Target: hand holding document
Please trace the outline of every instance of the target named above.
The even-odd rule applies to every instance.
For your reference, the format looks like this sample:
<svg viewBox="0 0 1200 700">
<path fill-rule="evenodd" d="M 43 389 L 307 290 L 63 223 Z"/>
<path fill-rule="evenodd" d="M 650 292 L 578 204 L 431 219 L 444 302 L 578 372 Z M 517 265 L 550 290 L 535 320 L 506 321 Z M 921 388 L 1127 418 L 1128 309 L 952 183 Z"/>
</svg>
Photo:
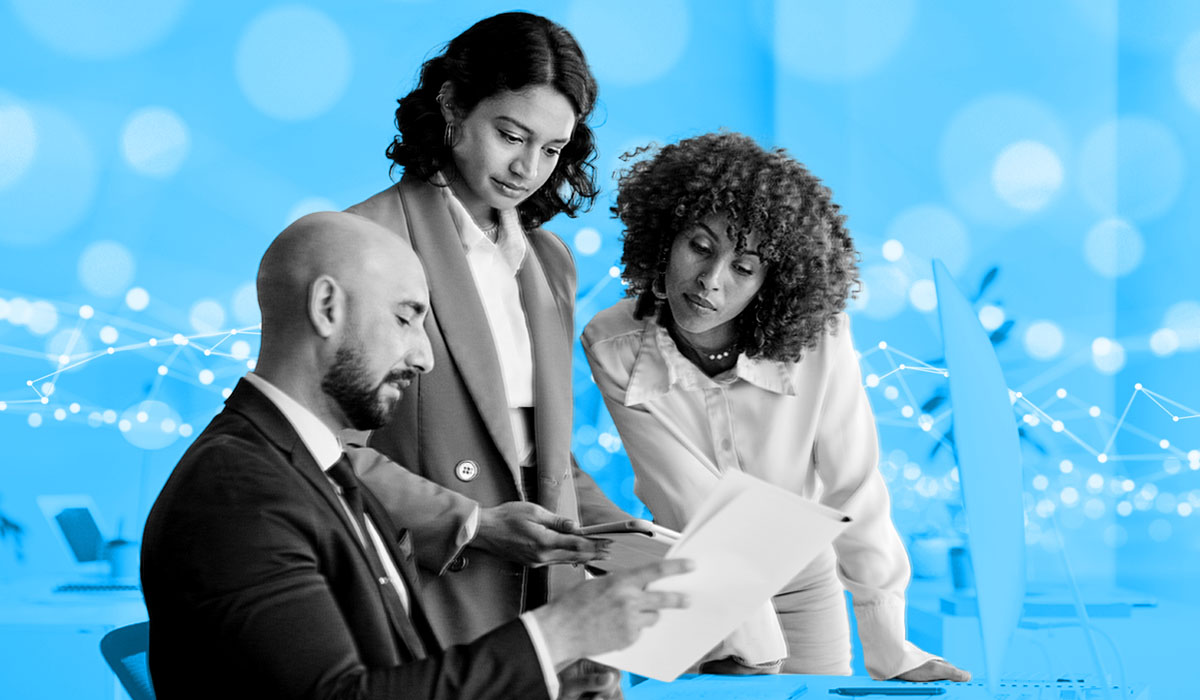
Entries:
<svg viewBox="0 0 1200 700">
<path fill-rule="evenodd" d="M 821 551 L 849 524 L 848 516 L 741 472 L 726 473 L 666 554 L 667 558 L 687 558 L 694 562 L 695 570 L 649 586 L 688 594 L 689 608 L 663 610 L 657 623 L 643 631 L 637 642 L 625 649 L 592 657 L 595 661 L 658 680 L 673 681 L 762 606 Z"/>
<path fill-rule="evenodd" d="M 631 519 L 583 527 L 580 531 L 583 535 L 609 541 L 608 559 L 591 561 L 587 568 L 610 573 L 634 569 L 664 559 L 670 548 L 678 542 L 681 534 L 643 519 Z"/>
</svg>

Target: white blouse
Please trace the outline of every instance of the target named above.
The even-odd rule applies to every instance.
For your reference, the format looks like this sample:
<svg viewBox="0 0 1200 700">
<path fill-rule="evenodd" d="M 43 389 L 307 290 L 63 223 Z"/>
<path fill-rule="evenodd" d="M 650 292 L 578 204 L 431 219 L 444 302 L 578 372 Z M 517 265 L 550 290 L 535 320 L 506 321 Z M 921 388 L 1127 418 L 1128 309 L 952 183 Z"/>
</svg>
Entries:
<svg viewBox="0 0 1200 700">
<path fill-rule="evenodd" d="M 662 525 L 681 531 L 724 471 L 740 470 L 846 513 L 854 521 L 834 543 L 839 578 L 852 594 L 866 668 L 875 678 L 890 678 L 935 658 L 905 640 L 905 590 L 911 573 L 906 552 L 890 518 L 890 499 L 878 465 L 878 447 L 873 415 L 865 392 L 846 314 L 840 317 L 838 327 L 794 364 L 740 356 L 734 369 L 710 378 L 681 354 L 666 330 L 653 319 L 635 320 L 633 299 L 626 299 L 596 315 L 581 338 L 593 373 L 636 473 L 636 493 Z M 806 569 L 784 590 L 800 590 L 817 575 Z"/>
</svg>

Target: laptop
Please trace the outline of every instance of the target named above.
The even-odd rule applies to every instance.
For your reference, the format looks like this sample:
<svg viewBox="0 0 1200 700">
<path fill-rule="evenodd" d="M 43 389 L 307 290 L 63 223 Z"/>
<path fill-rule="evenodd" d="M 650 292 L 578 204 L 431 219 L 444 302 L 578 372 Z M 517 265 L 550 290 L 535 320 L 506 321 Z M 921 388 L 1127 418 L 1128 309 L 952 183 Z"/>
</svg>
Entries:
<svg viewBox="0 0 1200 700">
<path fill-rule="evenodd" d="M 55 587 L 55 592 L 66 593 L 78 593 L 140 590 L 135 575 L 121 578 L 114 576 L 110 554 L 110 540 L 103 535 L 104 529 L 98 517 L 96 505 L 90 496 L 76 494 L 72 495 L 44 495 L 37 498 L 39 507 L 64 547 L 75 562 L 76 571 L 69 580 Z"/>
</svg>

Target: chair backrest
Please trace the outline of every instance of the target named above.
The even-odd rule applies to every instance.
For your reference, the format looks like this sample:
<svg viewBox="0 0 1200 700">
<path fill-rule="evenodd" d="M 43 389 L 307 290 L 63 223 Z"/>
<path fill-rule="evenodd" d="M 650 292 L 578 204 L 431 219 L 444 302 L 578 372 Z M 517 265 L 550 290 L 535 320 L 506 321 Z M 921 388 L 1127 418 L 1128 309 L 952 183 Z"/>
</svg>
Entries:
<svg viewBox="0 0 1200 700">
<path fill-rule="evenodd" d="M 100 650 L 106 661 L 125 689 L 133 700 L 155 700 L 155 694 L 150 676 L 147 655 L 149 643 L 149 622 L 142 622 L 118 628 L 109 632 L 101 639 Z"/>
</svg>

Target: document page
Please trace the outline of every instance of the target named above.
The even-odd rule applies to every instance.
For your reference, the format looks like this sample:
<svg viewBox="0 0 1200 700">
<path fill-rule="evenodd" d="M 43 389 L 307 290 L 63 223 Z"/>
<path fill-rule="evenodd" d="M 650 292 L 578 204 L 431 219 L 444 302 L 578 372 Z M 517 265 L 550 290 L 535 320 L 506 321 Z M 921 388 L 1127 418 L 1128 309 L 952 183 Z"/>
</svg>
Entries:
<svg viewBox="0 0 1200 700">
<path fill-rule="evenodd" d="M 693 571 L 656 582 L 651 588 L 688 593 L 691 606 L 682 610 L 663 610 L 657 623 L 643 631 L 638 641 L 625 649 L 593 657 L 595 661 L 658 680 L 670 681 L 679 676 L 762 606 L 821 551 L 849 524 L 848 516 L 738 471 L 725 474 L 666 556 L 694 560 L 696 567 Z"/>
</svg>

